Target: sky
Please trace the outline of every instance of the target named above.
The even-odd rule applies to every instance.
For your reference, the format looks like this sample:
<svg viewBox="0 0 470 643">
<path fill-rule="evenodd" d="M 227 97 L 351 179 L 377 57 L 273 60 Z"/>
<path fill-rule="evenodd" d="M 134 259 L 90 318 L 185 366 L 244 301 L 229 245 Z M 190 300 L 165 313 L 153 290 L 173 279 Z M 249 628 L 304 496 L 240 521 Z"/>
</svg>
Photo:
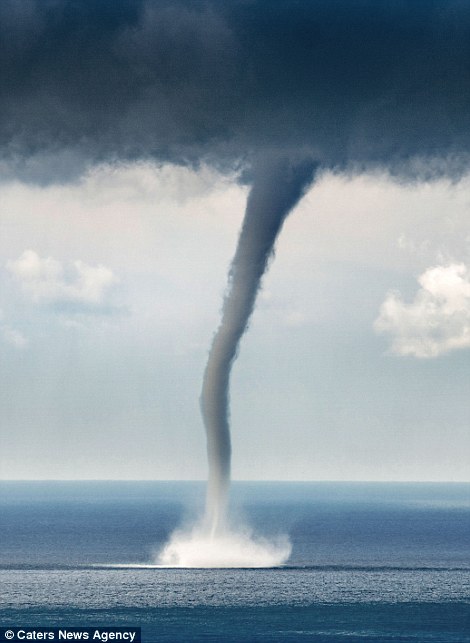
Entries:
<svg viewBox="0 0 470 643">
<path fill-rule="evenodd" d="M 187 479 L 204 478 L 206 470 L 205 439 L 199 408 L 201 381 L 210 342 L 218 321 L 227 272 L 243 214 L 247 188 L 207 167 L 197 172 L 178 166 L 131 165 L 124 167 L 98 167 L 74 184 L 40 187 L 12 181 L 1 186 L 1 387 L 1 469 L 3 478 L 58 478 Z M 470 237 L 467 229 L 470 178 L 453 185 L 446 180 L 420 185 L 400 185 L 380 176 L 343 177 L 327 174 L 310 190 L 286 222 L 232 376 L 233 477 L 241 479 L 369 479 L 468 480 L 469 431 Z"/>
<path fill-rule="evenodd" d="M 227 276 L 242 222 L 254 165 L 281 154 L 318 162 L 317 178 L 285 222 L 232 375 L 231 410 L 234 479 L 299 480 L 469 480 L 470 425 L 470 264 L 468 131 L 466 39 L 470 26 L 470 10 L 461 2 L 394 3 L 376 2 L 276 2 L 268 12 L 262 2 L 123 2 L 5 1 L 0 8 L 3 78 L 0 90 L 0 317 L 0 475 L 4 479 L 204 479 L 207 471 L 204 431 L 199 408 L 202 377 L 212 337 L 218 325 Z"/>
</svg>

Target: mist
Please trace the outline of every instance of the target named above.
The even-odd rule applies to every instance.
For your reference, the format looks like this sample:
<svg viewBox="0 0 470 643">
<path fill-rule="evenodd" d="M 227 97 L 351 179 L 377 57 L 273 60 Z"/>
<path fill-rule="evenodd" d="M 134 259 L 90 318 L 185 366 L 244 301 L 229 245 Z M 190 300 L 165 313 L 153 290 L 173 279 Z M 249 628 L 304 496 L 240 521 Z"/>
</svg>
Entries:
<svg viewBox="0 0 470 643">
<path fill-rule="evenodd" d="M 245 525 L 239 524 L 235 527 L 231 527 L 212 535 L 208 533 L 205 522 L 197 524 L 188 530 L 180 529 L 174 532 L 169 541 L 156 556 L 154 564 L 163 567 L 198 568 L 265 568 L 276 567 L 286 563 L 291 553 L 292 547 L 288 537 L 284 535 L 273 538 L 268 538 L 256 535 Z"/>
</svg>

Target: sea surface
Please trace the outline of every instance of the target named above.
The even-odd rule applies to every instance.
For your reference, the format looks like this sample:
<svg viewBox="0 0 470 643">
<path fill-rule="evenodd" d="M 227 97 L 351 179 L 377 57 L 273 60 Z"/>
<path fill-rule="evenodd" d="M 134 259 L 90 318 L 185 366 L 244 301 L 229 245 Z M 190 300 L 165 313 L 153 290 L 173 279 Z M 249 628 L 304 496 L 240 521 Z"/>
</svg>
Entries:
<svg viewBox="0 0 470 643">
<path fill-rule="evenodd" d="M 192 524 L 203 509 L 204 491 L 203 483 L 147 482 L 1 482 L 0 487 L 0 626 L 141 626 L 144 643 L 164 641 L 277 641 L 358 642 L 407 641 L 421 643 L 470 642 L 470 484 L 342 483 L 233 483 L 231 513 L 234 523 L 252 526 L 254 534 L 273 540 L 287 534 L 293 551 L 285 566 L 268 569 L 166 569 L 149 567 L 174 530 Z"/>
</svg>

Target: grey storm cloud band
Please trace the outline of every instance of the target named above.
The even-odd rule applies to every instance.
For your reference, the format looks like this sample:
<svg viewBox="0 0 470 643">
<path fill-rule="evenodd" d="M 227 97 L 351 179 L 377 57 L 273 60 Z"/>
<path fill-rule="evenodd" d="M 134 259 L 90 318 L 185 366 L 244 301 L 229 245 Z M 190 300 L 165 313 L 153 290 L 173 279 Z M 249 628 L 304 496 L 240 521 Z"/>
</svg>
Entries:
<svg viewBox="0 0 470 643">
<path fill-rule="evenodd" d="M 0 141 L 1 169 L 32 180 L 65 180 L 95 162 L 145 158 L 189 164 L 205 161 L 223 168 L 250 163 L 252 156 L 299 150 L 324 166 L 340 169 L 381 167 L 399 175 L 430 173 L 458 175 L 468 167 L 470 135 L 470 3 L 459 0 L 209 0 L 199 1 L 115 0 L 4 0 L 0 5 Z"/>
</svg>

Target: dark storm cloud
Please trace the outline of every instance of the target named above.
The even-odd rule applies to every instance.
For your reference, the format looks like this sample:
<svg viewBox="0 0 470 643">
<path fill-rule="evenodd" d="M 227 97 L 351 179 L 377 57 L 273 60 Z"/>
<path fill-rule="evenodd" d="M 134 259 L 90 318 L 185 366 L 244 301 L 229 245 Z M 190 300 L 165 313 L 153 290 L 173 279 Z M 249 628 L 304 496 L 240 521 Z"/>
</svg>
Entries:
<svg viewBox="0 0 470 643">
<path fill-rule="evenodd" d="M 0 6 L 0 142 L 4 173 L 13 171 L 31 178 L 55 179 L 72 175 L 87 163 L 105 160 L 148 158 L 193 163 L 203 159 L 224 167 L 255 155 L 292 150 L 312 156 L 326 167 L 386 167 L 393 173 L 460 173 L 467 165 L 470 134 L 470 3 L 454 0 L 271 0 L 207 1 L 106 0 L 3 0 Z"/>
</svg>

